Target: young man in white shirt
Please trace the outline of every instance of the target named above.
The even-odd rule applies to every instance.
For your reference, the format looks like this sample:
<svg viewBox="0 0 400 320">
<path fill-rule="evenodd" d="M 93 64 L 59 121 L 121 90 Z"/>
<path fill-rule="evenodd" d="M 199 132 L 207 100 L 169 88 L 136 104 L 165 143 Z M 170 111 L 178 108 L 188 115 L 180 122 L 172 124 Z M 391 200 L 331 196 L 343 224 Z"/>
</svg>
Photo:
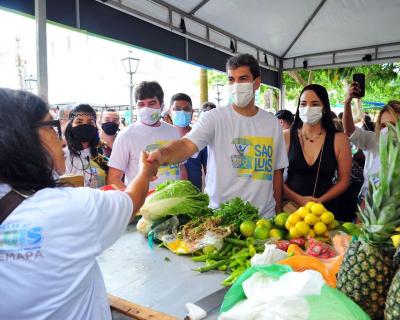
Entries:
<svg viewBox="0 0 400 320">
<path fill-rule="evenodd" d="M 209 111 L 200 118 L 192 130 L 185 137 L 151 153 L 148 159 L 150 161 L 158 160 L 161 164 L 179 163 L 208 145 L 209 156 L 207 171 L 205 192 L 209 194 L 211 207 L 218 207 L 221 203 L 236 197 L 249 201 L 258 208 L 264 217 L 271 217 L 281 210 L 281 198 L 283 181 L 282 176 L 282 169 L 287 167 L 288 163 L 286 151 L 281 128 L 277 119 L 270 113 L 255 106 L 255 91 L 260 87 L 261 81 L 259 65 L 256 59 L 248 53 L 229 58 L 227 65 L 227 72 L 229 83 L 229 91 L 232 104 Z"/>
<path fill-rule="evenodd" d="M 135 178 L 139 170 L 139 165 L 140 153 L 143 151 L 151 152 L 159 148 L 180 137 L 178 130 L 169 124 L 160 121 L 161 113 L 164 101 L 164 93 L 160 85 L 154 81 L 143 81 L 135 88 L 135 98 L 138 117 L 138 121 L 119 133 L 114 143 L 110 159 L 108 163 L 109 168 L 107 182 L 109 184 L 113 184 L 123 190 L 127 184 Z M 167 180 L 187 179 L 187 174 L 184 165 L 174 164 L 166 164 L 160 167 L 157 179 L 151 183 L 150 188 L 153 189 L 159 184 Z M 125 173 L 125 185 L 122 181 L 122 178 Z"/>
</svg>

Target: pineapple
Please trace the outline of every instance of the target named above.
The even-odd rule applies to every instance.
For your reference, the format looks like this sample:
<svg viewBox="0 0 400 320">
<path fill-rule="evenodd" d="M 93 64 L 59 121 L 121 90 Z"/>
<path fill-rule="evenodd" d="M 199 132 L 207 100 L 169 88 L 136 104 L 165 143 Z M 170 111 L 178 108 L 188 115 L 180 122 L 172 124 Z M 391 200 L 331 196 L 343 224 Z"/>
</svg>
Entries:
<svg viewBox="0 0 400 320">
<path fill-rule="evenodd" d="M 362 223 L 362 235 L 351 244 L 345 255 L 338 274 L 337 287 L 339 289 L 361 306 L 373 319 L 383 319 L 386 296 L 395 271 L 392 258 L 394 250 L 390 237 L 400 222 L 400 149 L 397 144 L 400 139 L 400 121 L 395 128 L 390 128 L 387 137 L 381 136 L 379 155 L 380 153 L 381 166 L 378 185 L 370 184 L 368 193 L 366 197 L 366 206 L 364 210 L 359 210 L 358 215 Z M 391 319 L 400 319 L 396 317 Z"/>
<path fill-rule="evenodd" d="M 387 297 L 386 301 L 385 316 L 385 320 L 396 320 L 400 319 L 400 268 L 399 268 L 396 273 L 392 281 Z M 396 267 L 400 266 L 400 249 L 398 249 L 394 258 L 394 263 Z"/>
</svg>

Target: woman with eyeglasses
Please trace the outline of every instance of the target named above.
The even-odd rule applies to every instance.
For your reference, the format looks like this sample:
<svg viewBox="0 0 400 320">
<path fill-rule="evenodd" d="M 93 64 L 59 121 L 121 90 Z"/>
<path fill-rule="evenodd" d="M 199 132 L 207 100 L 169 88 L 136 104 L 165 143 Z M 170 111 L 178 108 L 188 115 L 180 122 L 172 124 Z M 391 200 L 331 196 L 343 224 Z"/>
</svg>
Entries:
<svg viewBox="0 0 400 320">
<path fill-rule="evenodd" d="M 110 246 L 121 236 L 129 222 L 142 205 L 148 191 L 149 182 L 156 175 L 158 164 L 146 162 L 146 155 L 142 154 L 140 161 L 140 172 L 124 191 L 103 191 L 84 187 L 78 188 L 62 187 L 56 178 L 64 172 L 64 159 L 60 136 L 60 123 L 52 120 L 48 105 L 40 98 L 28 92 L 0 88 L 0 270 L 0 319 L 16 320 L 25 319 L 111 319 L 104 282 L 95 257 Z"/>
<path fill-rule="evenodd" d="M 84 186 L 95 188 L 103 187 L 106 183 L 106 175 L 108 170 L 106 157 L 99 153 L 100 143 L 98 129 L 96 125 L 96 114 L 93 108 L 87 104 L 79 104 L 72 109 L 69 115 L 69 121 L 65 131 L 65 135 L 67 146 L 64 150 L 66 159 L 66 173 L 84 176 Z"/>
</svg>

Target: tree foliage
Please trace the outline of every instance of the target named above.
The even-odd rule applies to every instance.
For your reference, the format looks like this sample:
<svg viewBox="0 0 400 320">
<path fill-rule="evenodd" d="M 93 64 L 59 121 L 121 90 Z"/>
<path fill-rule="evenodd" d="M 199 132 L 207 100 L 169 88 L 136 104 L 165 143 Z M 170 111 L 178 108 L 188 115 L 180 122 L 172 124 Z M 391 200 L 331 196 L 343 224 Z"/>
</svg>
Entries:
<svg viewBox="0 0 400 320">
<path fill-rule="evenodd" d="M 284 72 L 283 80 L 286 87 L 286 99 L 293 101 L 297 101 L 302 88 L 309 83 L 317 83 L 326 87 L 329 93 L 331 105 L 342 103 L 345 96 L 346 91 L 352 80 L 353 73 L 364 73 L 366 76 L 366 94 L 364 98 L 365 101 L 384 102 L 395 99 L 400 100 L 400 63 L 391 63 L 389 64 L 382 64 L 341 68 L 336 68 L 320 70 L 299 70 Z"/>
</svg>

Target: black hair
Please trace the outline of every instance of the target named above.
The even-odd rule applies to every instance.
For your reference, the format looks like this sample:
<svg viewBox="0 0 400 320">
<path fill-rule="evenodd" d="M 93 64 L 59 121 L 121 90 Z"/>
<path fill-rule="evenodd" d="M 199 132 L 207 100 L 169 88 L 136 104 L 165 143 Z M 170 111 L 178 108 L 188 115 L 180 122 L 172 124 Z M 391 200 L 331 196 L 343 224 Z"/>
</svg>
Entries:
<svg viewBox="0 0 400 320">
<path fill-rule="evenodd" d="M 238 54 L 240 55 L 233 56 L 229 58 L 226 64 L 226 70 L 233 70 L 238 68 L 242 66 L 247 66 L 249 67 L 254 79 L 260 76 L 260 68 L 258 62 L 252 55 L 248 54 Z"/>
<path fill-rule="evenodd" d="M 326 132 L 335 133 L 339 131 L 335 127 L 332 117 L 328 93 L 325 87 L 318 84 L 311 84 L 304 87 L 299 96 L 297 109 L 293 123 L 290 130 L 296 130 L 302 127 L 303 123 L 299 116 L 299 112 L 300 100 L 301 96 L 304 92 L 309 90 L 313 91 L 318 96 L 321 101 L 323 105 L 323 113 L 322 117 L 321 122 L 322 127 L 324 128 Z"/>
<path fill-rule="evenodd" d="M 170 106 L 176 101 L 180 100 L 184 101 L 189 102 L 192 107 L 192 101 L 189 95 L 188 95 L 184 93 L 177 93 L 172 96 L 170 102 Z"/>
<path fill-rule="evenodd" d="M 343 118 L 343 112 L 341 112 L 338 114 L 338 117 L 341 121 Z"/>
<path fill-rule="evenodd" d="M 204 102 L 201 107 L 201 112 L 207 111 L 217 108 L 217 106 L 212 102 Z"/>
<path fill-rule="evenodd" d="M 374 132 L 375 131 L 375 127 L 373 122 L 372 121 L 371 117 L 369 115 L 365 115 L 363 119 L 364 121 L 363 126 L 362 124 L 362 129 L 367 130 L 365 131 L 370 131 Z"/>
<path fill-rule="evenodd" d="M 43 120 L 49 112 L 49 107 L 42 99 L 37 96 L 25 91 L 0 88 L 0 182 L 5 183 L 18 190 L 23 191 L 37 191 L 46 188 L 53 188 L 58 185 L 53 175 L 53 163 L 50 155 L 42 144 L 38 132 L 38 123 Z"/>
<path fill-rule="evenodd" d="M 79 156 L 82 149 L 82 143 L 75 138 L 72 132 L 72 123 L 75 118 L 79 113 L 83 113 L 90 114 L 93 118 L 95 125 L 96 123 L 96 113 L 90 105 L 86 104 L 79 104 L 73 108 L 69 116 L 69 121 L 66 127 L 65 132 L 65 137 L 70 154 L 75 156 Z M 98 137 L 98 133 L 89 143 L 90 152 L 92 157 L 97 157 L 98 155 L 99 135 Z M 72 162 L 72 156 L 71 159 Z"/>
<path fill-rule="evenodd" d="M 109 109 L 104 110 L 104 112 L 116 112 L 116 109 L 111 108 Z"/>
<path fill-rule="evenodd" d="M 155 81 L 142 81 L 135 89 L 135 101 L 157 97 L 161 105 L 164 101 L 164 93 L 159 83 Z"/>
</svg>

